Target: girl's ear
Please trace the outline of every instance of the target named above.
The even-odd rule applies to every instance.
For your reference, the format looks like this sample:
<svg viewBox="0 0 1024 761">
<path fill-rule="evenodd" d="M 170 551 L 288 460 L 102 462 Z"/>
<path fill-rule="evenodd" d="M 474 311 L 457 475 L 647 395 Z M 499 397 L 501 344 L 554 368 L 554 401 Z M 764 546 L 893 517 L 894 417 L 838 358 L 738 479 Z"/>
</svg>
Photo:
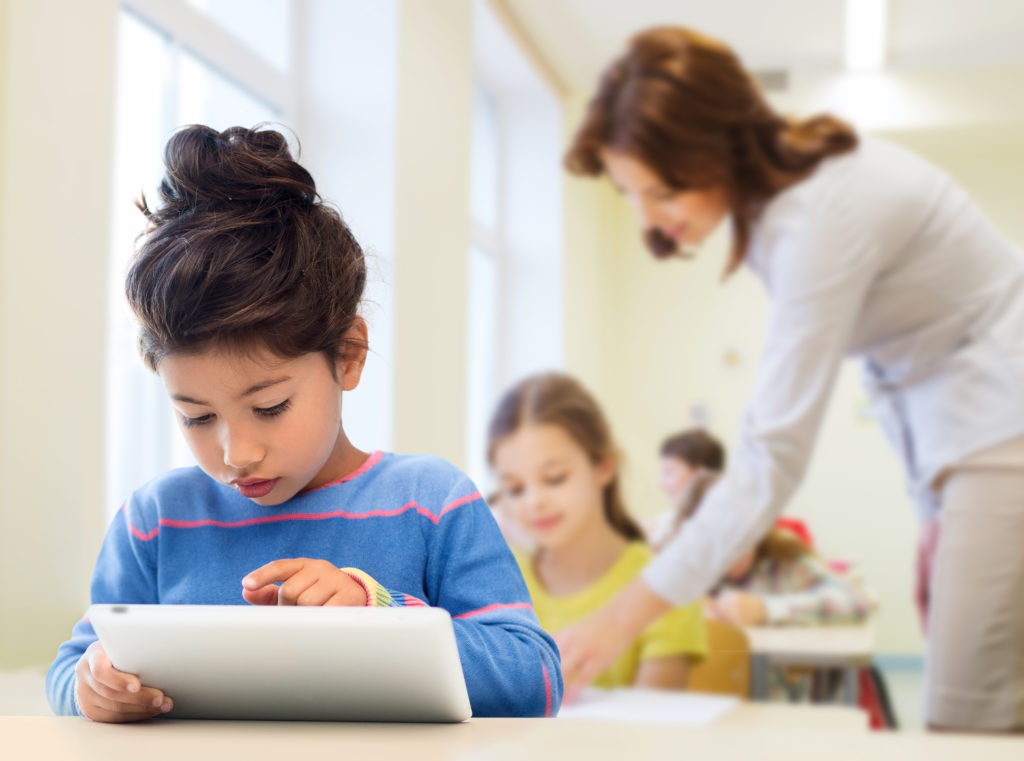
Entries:
<svg viewBox="0 0 1024 761">
<path fill-rule="evenodd" d="M 366 322 L 360 317 L 356 317 L 341 342 L 340 355 L 336 363 L 336 371 L 339 383 L 344 391 L 351 391 L 358 386 L 366 359 L 368 343 L 368 332 Z"/>
<path fill-rule="evenodd" d="M 615 454 L 609 453 L 597 464 L 597 470 L 600 486 L 603 488 L 613 481 L 617 473 L 618 465 L 618 460 Z"/>
</svg>

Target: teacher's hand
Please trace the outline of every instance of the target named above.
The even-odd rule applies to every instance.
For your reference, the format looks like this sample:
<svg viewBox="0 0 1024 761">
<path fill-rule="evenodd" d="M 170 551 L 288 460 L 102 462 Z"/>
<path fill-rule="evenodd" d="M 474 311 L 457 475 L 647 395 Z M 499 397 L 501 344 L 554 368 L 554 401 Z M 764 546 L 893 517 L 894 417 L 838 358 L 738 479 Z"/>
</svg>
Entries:
<svg viewBox="0 0 1024 761">
<path fill-rule="evenodd" d="M 671 604 L 660 597 L 639 577 L 620 592 L 608 605 L 574 626 L 564 630 L 555 636 L 561 655 L 565 700 L 570 703 L 578 696 L 579 692 L 617 659 L 621 654 L 646 627 L 671 608 Z"/>
</svg>

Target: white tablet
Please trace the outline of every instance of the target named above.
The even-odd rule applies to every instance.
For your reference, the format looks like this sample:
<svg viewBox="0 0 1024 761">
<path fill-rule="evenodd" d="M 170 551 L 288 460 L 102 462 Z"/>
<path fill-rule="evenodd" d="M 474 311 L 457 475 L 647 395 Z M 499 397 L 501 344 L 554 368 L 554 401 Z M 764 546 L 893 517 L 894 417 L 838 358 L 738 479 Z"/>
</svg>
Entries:
<svg viewBox="0 0 1024 761">
<path fill-rule="evenodd" d="M 457 722 L 470 718 L 471 710 L 450 616 L 444 609 L 423 607 L 389 608 L 107 604 L 91 606 L 88 616 L 114 667 L 139 676 L 143 684 L 159 688 L 174 700 L 174 708 L 163 716 L 182 718 L 436 722 Z"/>
</svg>

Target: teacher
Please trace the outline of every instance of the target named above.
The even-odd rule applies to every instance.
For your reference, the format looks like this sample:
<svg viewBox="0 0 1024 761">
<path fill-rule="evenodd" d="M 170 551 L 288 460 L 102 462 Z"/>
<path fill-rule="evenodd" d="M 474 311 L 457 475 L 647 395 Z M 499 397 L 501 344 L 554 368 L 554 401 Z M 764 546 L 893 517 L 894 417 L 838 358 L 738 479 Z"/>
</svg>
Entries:
<svg viewBox="0 0 1024 761">
<path fill-rule="evenodd" d="M 831 115 L 793 121 L 774 112 L 734 53 L 720 42 L 688 29 L 665 27 L 640 32 L 605 72 L 564 160 L 570 173 L 593 176 L 606 173 L 633 204 L 648 246 L 657 258 L 690 254 L 722 220 L 730 220 L 733 242 L 725 273 L 748 265 L 764 283 L 772 303 L 766 346 L 730 468 L 699 509 L 639 578 L 604 609 L 559 636 L 565 679 L 570 694 L 589 682 L 648 624 L 669 608 L 697 600 L 716 583 L 730 564 L 768 531 L 803 477 L 843 355 L 860 356 L 874 409 L 901 459 L 923 524 L 918 557 L 918 601 L 927 630 L 926 720 L 933 729 L 1024 730 L 1024 258 L 941 169 L 887 142 L 863 135 Z"/>
</svg>

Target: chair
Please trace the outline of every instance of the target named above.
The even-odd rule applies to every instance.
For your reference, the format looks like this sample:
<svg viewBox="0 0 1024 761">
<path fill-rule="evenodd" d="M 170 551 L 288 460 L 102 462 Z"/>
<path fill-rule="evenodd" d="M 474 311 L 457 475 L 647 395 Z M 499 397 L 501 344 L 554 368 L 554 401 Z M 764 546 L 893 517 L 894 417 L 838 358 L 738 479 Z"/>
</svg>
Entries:
<svg viewBox="0 0 1024 761">
<path fill-rule="evenodd" d="M 746 633 L 741 629 L 731 624 L 718 620 L 706 619 L 708 652 L 705 658 L 690 670 L 687 689 L 700 692 L 735 695 L 745 699 L 750 698 L 750 645 Z"/>
</svg>

